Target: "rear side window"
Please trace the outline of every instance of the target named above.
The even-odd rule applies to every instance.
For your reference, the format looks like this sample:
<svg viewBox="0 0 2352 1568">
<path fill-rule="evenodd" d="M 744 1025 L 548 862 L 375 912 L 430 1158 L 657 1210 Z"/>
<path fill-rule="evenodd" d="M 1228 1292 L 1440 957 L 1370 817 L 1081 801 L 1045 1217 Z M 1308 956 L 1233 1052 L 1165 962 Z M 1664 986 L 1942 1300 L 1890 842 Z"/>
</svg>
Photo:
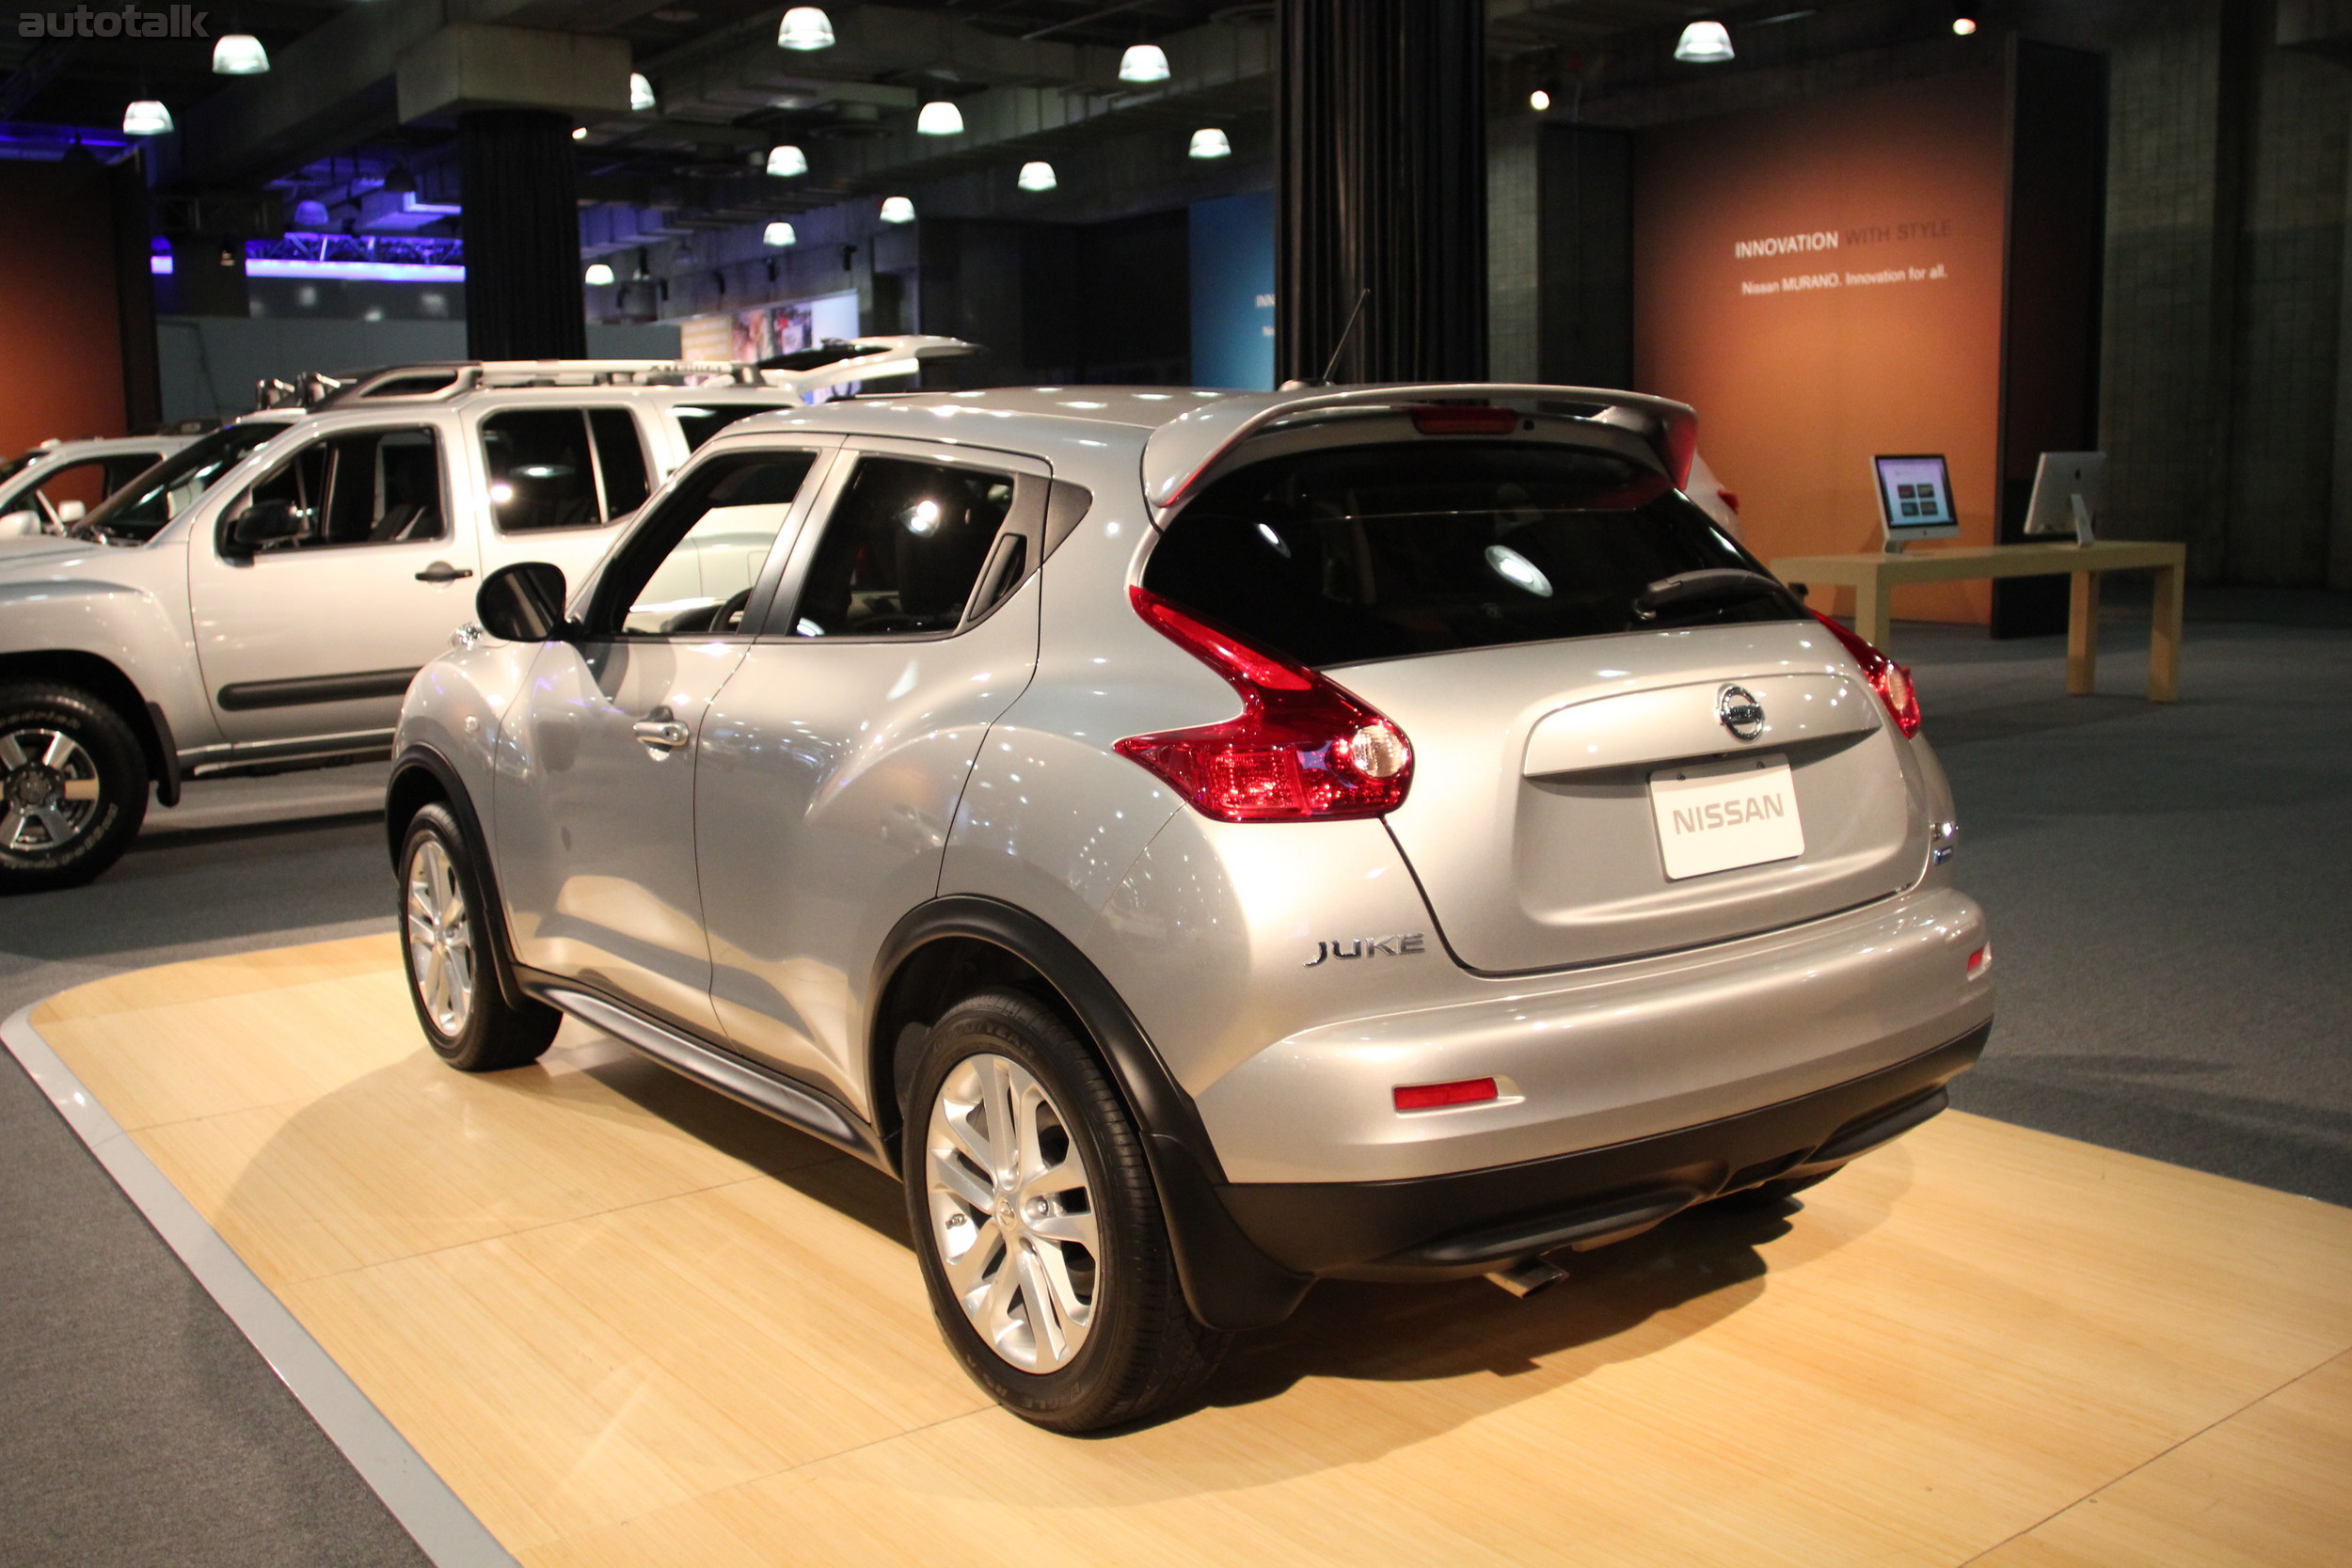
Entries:
<svg viewBox="0 0 2352 1568">
<path fill-rule="evenodd" d="M 950 631 L 958 626 L 1014 499 L 1015 480 L 1010 474 L 884 457 L 864 456 L 832 513 L 795 611 L 791 633 L 803 637 L 918 635 Z"/>
<path fill-rule="evenodd" d="M 501 533 L 594 527 L 642 506 L 648 490 L 644 460 L 633 419 L 626 409 L 510 409 L 482 420 L 482 439 L 495 519 Z"/>
<path fill-rule="evenodd" d="M 1763 569 L 1661 476 L 1617 456 L 1553 444 L 1417 442 L 1323 449 L 1259 463 L 1220 479 L 1178 515 L 1146 564 L 1143 586 L 1267 648 L 1311 666 L 1649 629 L 1795 618 L 1794 604 L 1780 595 L 1693 597 L 1664 604 L 1645 619 L 1636 600 L 1658 580 L 1700 569 Z"/>
</svg>

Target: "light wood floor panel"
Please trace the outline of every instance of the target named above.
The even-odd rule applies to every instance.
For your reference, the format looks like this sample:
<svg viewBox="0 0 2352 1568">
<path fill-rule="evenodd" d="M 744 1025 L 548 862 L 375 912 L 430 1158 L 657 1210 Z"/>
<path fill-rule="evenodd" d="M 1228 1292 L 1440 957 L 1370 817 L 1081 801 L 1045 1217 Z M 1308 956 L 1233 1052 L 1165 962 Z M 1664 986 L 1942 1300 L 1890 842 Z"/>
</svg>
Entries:
<svg viewBox="0 0 2352 1568">
<path fill-rule="evenodd" d="M 932 1326 L 893 1182 L 571 1026 L 542 1066 L 480 1079 L 448 1072 L 421 1047 L 387 938 L 119 975 L 47 1003 L 35 1021 L 63 1057 L 493 1530 L 534 1568 L 638 1568 L 952 1560 L 966 1568 L 1224 1561 L 1423 1565 L 1441 1562 L 1996 1564 L 2344 1562 L 2352 1517 L 2352 1212 L 1954 1113 L 1819 1188 L 1794 1216 L 1695 1215 L 1584 1259 L 1571 1282 L 1522 1303 L 1476 1281 L 1435 1288 L 1321 1287 L 1291 1324 L 1242 1339 L 1200 1408 L 1141 1431 L 1083 1442 L 1047 1436 L 991 1407 L 956 1369 Z"/>
</svg>

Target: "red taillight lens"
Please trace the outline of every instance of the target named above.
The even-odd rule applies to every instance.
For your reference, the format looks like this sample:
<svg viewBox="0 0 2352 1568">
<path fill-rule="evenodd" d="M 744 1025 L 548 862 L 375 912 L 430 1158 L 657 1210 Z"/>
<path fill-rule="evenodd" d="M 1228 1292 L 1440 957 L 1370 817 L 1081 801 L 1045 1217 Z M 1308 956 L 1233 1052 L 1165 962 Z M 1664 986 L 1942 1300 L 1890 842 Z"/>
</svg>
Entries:
<svg viewBox="0 0 2352 1568">
<path fill-rule="evenodd" d="M 1392 1090 L 1394 1108 L 1400 1112 L 1418 1111 L 1494 1101 L 1500 1098 L 1499 1085 L 1493 1077 L 1437 1084 L 1395 1086 Z"/>
<path fill-rule="evenodd" d="M 1411 415 L 1416 430 L 1423 435 L 1476 435 L 1496 436 L 1511 434 L 1518 428 L 1519 415 L 1512 408 L 1472 404 L 1431 404 L 1412 407 Z"/>
<path fill-rule="evenodd" d="M 1116 750 L 1163 779 L 1205 816 L 1231 822 L 1372 817 L 1400 806 L 1410 784 L 1412 759 L 1408 740 L 1390 721 L 1317 673 L 1254 648 L 1192 617 L 1139 586 L 1131 590 L 1132 602 L 1147 623 L 1210 666 L 1240 694 L 1245 711 L 1238 718 L 1216 724 L 1134 736 L 1116 742 Z"/>
<path fill-rule="evenodd" d="M 1867 679 L 1905 737 L 1915 737 L 1921 728 L 1922 715 L 1908 668 L 1896 663 L 1876 647 L 1820 611 L 1811 612 L 1855 657 Z"/>
</svg>

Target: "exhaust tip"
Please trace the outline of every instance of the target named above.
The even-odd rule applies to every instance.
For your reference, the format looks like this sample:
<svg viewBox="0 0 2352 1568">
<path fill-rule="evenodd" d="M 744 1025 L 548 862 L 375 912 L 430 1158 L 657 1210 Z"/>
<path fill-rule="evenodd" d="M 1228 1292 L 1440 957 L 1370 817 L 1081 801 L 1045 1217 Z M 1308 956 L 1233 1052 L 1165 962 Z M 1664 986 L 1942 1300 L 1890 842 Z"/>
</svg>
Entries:
<svg viewBox="0 0 2352 1568">
<path fill-rule="evenodd" d="M 1486 1274 L 1486 1278 L 1513 1296 L 1523 1299 L 1538 1292 L 1566 1277 L 1566 1272 L 1538 1256 L 1525 1259 L 1510 1267 Z"/>
</svg>

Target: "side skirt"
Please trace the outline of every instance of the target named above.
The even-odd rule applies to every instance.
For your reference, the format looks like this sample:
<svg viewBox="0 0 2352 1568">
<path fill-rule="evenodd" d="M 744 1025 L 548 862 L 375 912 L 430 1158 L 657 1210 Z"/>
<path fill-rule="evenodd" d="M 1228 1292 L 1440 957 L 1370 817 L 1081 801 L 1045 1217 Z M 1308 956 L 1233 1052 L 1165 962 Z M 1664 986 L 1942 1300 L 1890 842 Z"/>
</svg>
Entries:
<svg viewBox="0 0 2352 1568">
<path fill-rule="evenodd" d="M 548 977 L 526 973 L 517 976 L 524 993 L 612 1036 L 637 1052 L 693 1080 L 849 1152 L 897 1178 L 897 1167 L 872 1127 L 819 1089 L 797 1082 L 647 1017 L 617 1002 Z"/>
</svg>

